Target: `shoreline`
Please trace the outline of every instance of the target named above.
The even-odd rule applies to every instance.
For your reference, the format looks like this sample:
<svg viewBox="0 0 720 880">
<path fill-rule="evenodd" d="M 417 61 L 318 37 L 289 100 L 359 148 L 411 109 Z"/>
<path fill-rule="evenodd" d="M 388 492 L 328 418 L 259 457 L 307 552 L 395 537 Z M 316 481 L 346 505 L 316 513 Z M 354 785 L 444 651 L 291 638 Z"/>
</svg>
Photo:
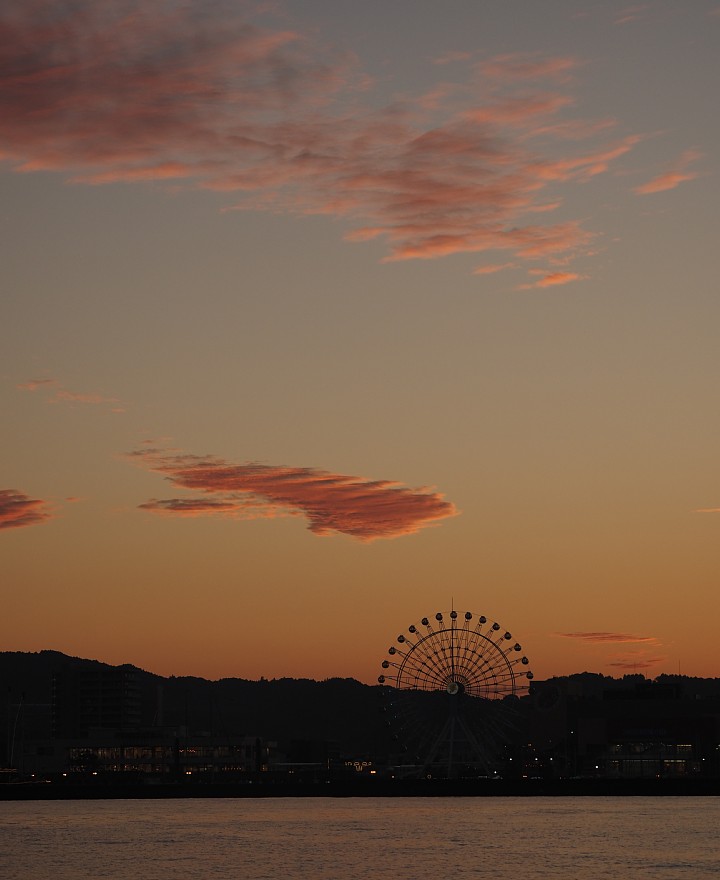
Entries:
<svg viewBox="0 0 720 880">
<path fill-rule="evenodd" d="M 720 779 L 706 778 L 640 779 L 585 779 L 449 780 L 388 780 L 384 779 L 307 782 L 256 782 L 234 783 L 212 782 L 190 783 L 90 783 L 31 781 L 0 783 L 0 801 L 53 800 L 143 799 L 315 797 L 336 798 L 361 797 L 607 797 L 720 797 Z"/>
</svg>

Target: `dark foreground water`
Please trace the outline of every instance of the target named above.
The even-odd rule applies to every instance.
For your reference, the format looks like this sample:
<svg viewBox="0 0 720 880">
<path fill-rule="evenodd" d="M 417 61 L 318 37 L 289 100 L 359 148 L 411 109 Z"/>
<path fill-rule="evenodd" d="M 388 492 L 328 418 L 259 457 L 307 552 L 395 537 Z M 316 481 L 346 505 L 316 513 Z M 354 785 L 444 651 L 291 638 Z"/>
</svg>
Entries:
<svg viewBox="0 0 720 880">
<path fill-rule="evenodd" d="M 496 880 L 593 880 L 628 877 L 668 880 L 720 877 L 720 798 L 612 798 L 410 798 L 161 800 L 0 802 L 0 877 L 4 880 L 79 880 L 105 878 L 120 880 L 204 880 L 208 878 L 233 878 L 237 880 L 444 880 L 448 878 L 492 878 Z"/>
</svg>

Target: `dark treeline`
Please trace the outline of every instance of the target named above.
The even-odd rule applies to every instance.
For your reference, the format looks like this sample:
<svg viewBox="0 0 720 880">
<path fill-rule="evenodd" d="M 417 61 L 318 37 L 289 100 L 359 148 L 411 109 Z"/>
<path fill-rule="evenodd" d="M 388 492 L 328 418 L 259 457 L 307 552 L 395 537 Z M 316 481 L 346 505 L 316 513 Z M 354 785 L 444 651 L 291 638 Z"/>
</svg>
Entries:
<svg viewBox="0 0 720 880">
<path fill-rule="evenodd" d="M 353 679 L 330 678 L 323 681 L 285 678 L 259 681 L 231 678 L 212 681 L 196 677 L 163 677 L 129 665 L 117 667 L 52 651 L 42 651 L 37 653 L 0 652 L 0 697 L 5 703 L 0 712 L 10 720 L 21 707 L 26 726 L 42 727 L 57 722 L 52 718 L 54 682 L 88 674 L 118 670 L 130 670 L 139 698 L 138 727 L 149 730 L 167 727 L 182 727 L 190 731 L 219 737 L 250 736 L 283 741 L 336 741 L 354 752 L 384 737 L 384 725 L 380 716 L 378 688 L 365 685 Z M 54 728 L 55 735 L 62 736 L 65 731 Z"/>
<path fill-rule="evenodd" d="M 62 724 L 72 726 L 73 719 L 65 719 L 58 728 L 54 689 L 58 682 L 121 670 L 128 671 L 137 696 L 138 712 L 133 725 L 147 731 L 173 727 L 216 737 L 254 736 L 283 743 L 336 742 L 342 750 L 358 754 L 382 746 L 388 735 L 381 711 L 380 688 L 349 679 L 331 678 L 321 681 L 286 678 L 259 681 L 230 678 L 213 681 L 195 677 L 164 677 L 127 665 L 116 667 L 96 661 L 72 657 L 52 650 L 33 653 L 0 651 L 0 715 L 4 722 L 0 740 L 12 726 L 15 718 L 21 716 L 26 735 L 74 736 L 79 730 L 63 730 Z M 632 693 L 634 699 L 701 699 L 720 696 L 720 678 L 707 679 L 663 674 L 652 680 L 638 674 L 617 678 L 585 672 L 538 683 L 534 700 L 542 710 L 542 700 L 553 701 L 553 691 L 580 696 L 585 700 L 616 698 Z"/>
</svg>

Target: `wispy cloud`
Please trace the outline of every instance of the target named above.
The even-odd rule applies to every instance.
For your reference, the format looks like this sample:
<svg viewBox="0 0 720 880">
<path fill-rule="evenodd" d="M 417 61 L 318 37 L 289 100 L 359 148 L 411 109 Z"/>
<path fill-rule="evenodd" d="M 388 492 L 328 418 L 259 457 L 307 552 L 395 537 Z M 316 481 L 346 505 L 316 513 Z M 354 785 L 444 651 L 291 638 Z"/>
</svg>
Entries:
<svg viewBox="0 0 720 880">
<path fill-rule="evenodd" d="M 531 274 L 538 274 L 542 276 L 535 282 L 519 285 L 519 289 L 545 288 L 553 286 L 561 286 L 579 280 L 583 280 L 586 276 L 580 274 L 575 272 L 564 272 L 560 271 L 554 272 L 546 272 L 546 270 L 531 270 Z"/>
<path fill-rule="evenodd" d="M 4 79 L 0 103 L 1 154 L 19 173 L 54 169 L 79 182 L 149 181 L 235 193 L 232 208 L 336 216 L 351 226 L 348 241 L 383 240 L 389 260 L 427 259 L 456 254 L 503 250 L 526 262 L 562 253 L 568 259 L 586 256 L 592 235 L 577 219 L 539 225 L 530 218 L 563 202 L 563 188 L 602 173 L 634 147 L 639 138 L 627 135 L 605 139 L 614 121 L 576 121 L 563 116 L 573 110 L 572 79 L 581 65 L 576 58 L 507 54 L 473 63 L 456 54 L 437 61 L 458 61 L 456 82 L 441 82 L 423 96 L 406 96 L 385 107 L 374 99 L 371 84 L 351 54 L 323 47 L 296 31 L 259 27 L 238 17 L 237 8 L 213 0 L 171 4 L 156 0 L 76 0 L 63 4 L 50 0 L 4 5 L 0 14 Z"/>
<path fill-rule="evenodd" d="M 537 79 L 556 79 L 562 81 L 566 81 L 569 75 L 580 67 L 582 63 L 578 58 L 570 56 L 552 57 L 548 58 L 537 54 L 508 53 L 479 62 L 477 66 L 478 71 L 486 77 L 526 81 Z"/>
<path fill-rule="evenodd" d="M 608 649 L 602 652 L 606 659 L 602 662 L 608 667 L 638 672 L 643 669 L 650 668 L 666 660 L 666 656 L 649 653 L 662 647 L 662 642 L 655 637 L 623 632 L 593 631 L 579 631 L 575 632 L 555 632 L 555 636 L 580 642 L 600 648 L 611 649 L 619 645 L 626 645 L 637 646 L 620 652 L 615 651 L 608 654 Z"/>
<path fill-rule="evenodd" d="M 220 499 L 208 498 L 188 498 L 152 499 L 139 505 L 140 509 L 190 518 L 209 515 L 213 515 L 235 519 L 248 519 L 271 518 L 300 515 L 299 511 L 282 504 L 276 504 L 268 500 L 227 496 Z"/>
<path fill-rule="evenodd" d="M 19 383 L 16 387 L 20 390 L 31 392 L 46 391 L 45 400 L 51 403 L 61 403 L 95 405 L 107 405 L 114 413 L 121 413 L 125 411 L 120 400 L 97 392 L 72 391 L 63 387 L 58 380 L 50 378 L 34 379 Z"/>
<path fill-rule="evenodd" d="M 305 515 L 309 528 L 316 536 L 340 533 L 365 541 L 407 535 L 459 513 L 440 493 L 426 489 L 412 489 L 397 482 L 331 473 L 312 468 L 264 465 L 255 463 L 234 464 L 215 457 L 173 453 L 169 451 L 147 448 L 128 453 L 128 458 L 138 465 L 164 475 L 174 487 L 192 490 L 200 494 L 189 498 L 153 499 L 140 505 L 145 510 L 186 516 L 217 515 L 247 519 L 294 515 Z"/>
<path fill-rule="evenodd" d="M 714 508 L 703 508 L 697 509 L 693 512 L 702 513 L 720 513 L 720 507 L 716 507 Z"/>
<path fill-rule="evenodd" d="M 649 4 L 639 4 L 624 8 L 617 13 L 613 24 L 620 25 L 624 25 L 644 18 L 648 12 L 650 8 Z"/>
<path fill-rule="evenodd" d="M 47 501 L 40 499 L 34 499 L 25 494 L 14 489 L 0 489 L 0 529 L 17 528 L 36 525 L 49 520 L 52 516 Z"/>
<path fill-rule="evenodd" d="M 643 643 L 657 645 L 661 643 L 654 637 L 640 636 L 626 633 L 608 632 L 599 631 L 601 632 L 559 632 L 554 634 L 560 637 L 579 640 L 594 643 Z"/>
<path fill-rule="evenodd" d="M 514 267 L 515 263 L 510 262 L 499 264 L 490 264 L 482 265 L 473 270 L 473 274 L 478 275 L 494 274 L 501 271 Z"/>
<path fill-rule="evenodd" d="M 622 654 L 616 655 L 615 659 L 608 662 L 608 666 L 628 671 L 637 672 L 643 669 L 653 668 L 658 664 L 667 660 L 667 656 L 650 656 L 643 652 L 627 652 Z"/>
<path fill-rule="evenodd" d="M 634 192 L 638 194 L 645 195 L 664 191 L 676 188 L 683 182 L 695 179 L 699 176 L 697 172 L 686 170 L 688 166 L 701 158 L 701 154 L 693 149 L 683 153 L 670 169 L 652 179 L 644 184 L 635 187 Z"/>
<path fill-rule="evenodd" d="M 454 63 L 471 61 L 472 57 L 472 53 L 460 51 L 451 51 L 433 59 L 433 63 L 439 65 L 444 65 Z"/>
<path fill-rule="evenodd" d="M 42 378 L 40 379 L 32 379 L 22 383 L 20 383 L 16 386 L 19 390 L 23 390 L 31 392 L 35 392 L 39 389 L 52 387 L 57 385 L 56 379 L 46 378 Z"/>
</svg>

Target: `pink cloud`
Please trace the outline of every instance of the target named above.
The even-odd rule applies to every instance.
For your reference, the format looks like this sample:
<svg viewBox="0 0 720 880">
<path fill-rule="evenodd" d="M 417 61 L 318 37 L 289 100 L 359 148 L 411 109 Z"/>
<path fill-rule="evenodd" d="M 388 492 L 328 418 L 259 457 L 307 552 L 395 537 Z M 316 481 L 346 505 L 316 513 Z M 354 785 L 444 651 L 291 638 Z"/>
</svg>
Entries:
<svg viewBox="0 0 720 880">
<path fill-rule="evenodd" d="M 565 80 L 569 74 L 580 66 L 581 62 L 576 57 L 556 57 L 546 58 L 536 54 L 511 53 L 498 56 L 488 60 L 478 63 L 477 69 L 484 77 L 495 78 L 500 78 L 504 80 L 526 80 L 531 81 L 544 78 Z"/>
<path fill-rule="evenodd" d="M 574 272 L 553 272 L 546 274 L 544 270 L 531 270 L 531 274 L 539 274 L 543 276 L 538 280 L 532 283 L 519 285 L 519 289 L 547 288 L 547 287 L 564 285 L 578 280 L 582 280 L 587 277 Z"/>
<path fill-rule="evenodd" d="M 488 264 L 480 266 L 473 270 L 473 274 L 478 275 L 482 275 L 493 274 L 509 268 L 513 268 L 515 264 L 511 262 L 507 262 L 502 264 Z"/>
<path fill-rule="evenodd" d="M 546 119 L 553 116 L 564 108 L 573 104 L 573 99 L 566 95 L 552 94 L 539 94 L 528 98 L 524 96 L 507 98 L 480 108 L 469 110 L 464 113 L 463 118 L 472 123 L 483 124 L 525 127 L 530 120 L 538 117 Z"/>
<path fill-rule="evenodd" d="M 22 383 L 19 383 L 16 387 L 21 390 L 25 390 L 30 392 L 34 392 L 39 389 L 51 387 L 57 385 L 56 380 L 49 378 L 45 378 L 41 379 L 32 379 Z"/>
<path fill-rule="evenodd" d="M 85 392 L 71 391 L 63 387 L 58 380 L 49 378 L 35 379 L 20 383 L 16 387 L 21 390 L 32 392 L 44 389 L 52 393 L 44 399 L 51 403 L 76 403 L 90 405 L 104 405 L 121 404 L 117 398 L 107 396 L 98 392 Z M 122 406 L 111 406 L 111 412 L 120 413 L 125 411 Z"/>
<path fill-rule="evenodd" d="M 444 65 L 454 63 L 470 61 L 472 58 L 472 54 L 468 52 L 456 51 L 451 51 L 432 60 L 435 65 Z"/>
<path fill-rule="evenodd" d="M 598 120 L 585 120 L 581 119 L 553 121 L 535 127 L 533 133 L 535 137 L 546 135 L 563 140 L 577 141 L 595 138 L 607 133 L 618 126 L 617 120 L 607 118 Z"/>
<path fill-rule="evenodd" d="M 415 99 L 415 103 L 420 107 L 426 110 L 435 110 L 440 108 L 458 91 L 458 87 L 454 84 L 450 83 L 441 83 L 427 92 Z"/>
<path fill-rule="evenodd" d="M 695 179 L 699 176 L 697 172 L 685 170 L 687 166 L 701 158 L 701 154 L 694 150 L 685 152 L 670 170 L 635 188 L 633 192 L 643 195 L 660 192 L 676 188 L 683 182 Z"/>
<path fill-rule="evenodd" d="M 567 181 L 575 179 L 586 180 L 608 171 L 611 163 L 627 153 L 640 142 L 641 136 L 631 135 L 612 145 L 588 154 L 547 162 L 540 170 L 540 178 L 547 180 Z"/>
<path fill-rule="evenodd" d="M 40 524 L 52 518 L 47 501 L 40 499 L 33 499 L 23 493 L 13 489 L 1 489 L 0 494 L 0 529 L 18 528 Z"/>
<path fill-rule="evenodd" d="M 144 510 L 188 516 L 217 515 L 249 519 L 303 514 L 309 520 L 309 530 L 318 535 L 341 533 L 365 541 L 411 534 L 442 519 L 456 515 L 459 511 L 439 493 L 424 489 L 411 489 L 396 482 L 330 473 L 312 468 L 262 465 L 254 463 L 234 464 L 217 458 L 183 454 L 148 448 L 135 451 L 127 456 L 136 464 L 163 475 L 173 486 L 201 493 L 192 498 L 153 499 L 141 505 Z"/>
<path fill-rule="evenodd" d="M 662 174 L 648 182 L 635 188 L 635 192 L 639 194 L 648 194 L 665 191 L 676 188 L 680 183 L 695 179 L 698 175 L 694 172 L 680 172 L 676 171 Z"/>
<path fill-rule="evenodd" d="M 648 4 L 641 4 L 628 7 L 618 12 L 614 20 L 614 24 L 618 25 L 622 25 L 639 20 L 644 17 L 650 8 Z"/>
<path fill-rule="evenodd" d="M 0 60 L 5 78 L 0 100 L 0 135 L 4 157 L 19 172 L 58 170 L 71 180 L 95 184 L 151 181 L 237 194 L 232 209 L 331 215 L 350 225 L 349 241 L 383 240 L 388 249 L 387 260 L 423 259 L 501 249 L 525 261 L 560 252 L 568 259 L 587 256 L 591 233 L 572 220 L 540 227 L 527 218 L 563 202 L 562 187 L 601 174 L 633 147 L 638 138 L 623 137 L 604 143 L 608 123 L 576 122 L 563 118 L 575 101 L 566 90 L 580 64 L 576 58 L 505 54 L 458 71 L 467 77 L 385 105 L 374 104 L 370 83 L 351 55 L 321 47 L 297 32 L 259 27 L 238 17 L 232 6 L 194 1 L 170 5 L 160 0 L 81 0 L 59 5 L 53 0 L 35 0 L 31 3 L 5 4 L 0 12 Z M 592 147 L 578 154 L 567 151 L 573 139 L 592 138 Z"/>
<path fill-rule="evenodd" d="M 658 640 L 652 637 L 639 636 L 625 633 L 605 632 L 559 632 L 554 634 L 560 637 L 596 643 L 642 643 L 659 644 Z"/>
<path fill-rule="evenodd" d="M 257 498 L 246 499 L 229 496 L 221 499 L 203 498 L 152 499 L 139 505 L 140 509 L 161 513 L 192 518 L 207 515 L 213 515 L 235 519 L 248 519 L 271 518 L 300 515 L 297 510 Z"/>
</svg>

